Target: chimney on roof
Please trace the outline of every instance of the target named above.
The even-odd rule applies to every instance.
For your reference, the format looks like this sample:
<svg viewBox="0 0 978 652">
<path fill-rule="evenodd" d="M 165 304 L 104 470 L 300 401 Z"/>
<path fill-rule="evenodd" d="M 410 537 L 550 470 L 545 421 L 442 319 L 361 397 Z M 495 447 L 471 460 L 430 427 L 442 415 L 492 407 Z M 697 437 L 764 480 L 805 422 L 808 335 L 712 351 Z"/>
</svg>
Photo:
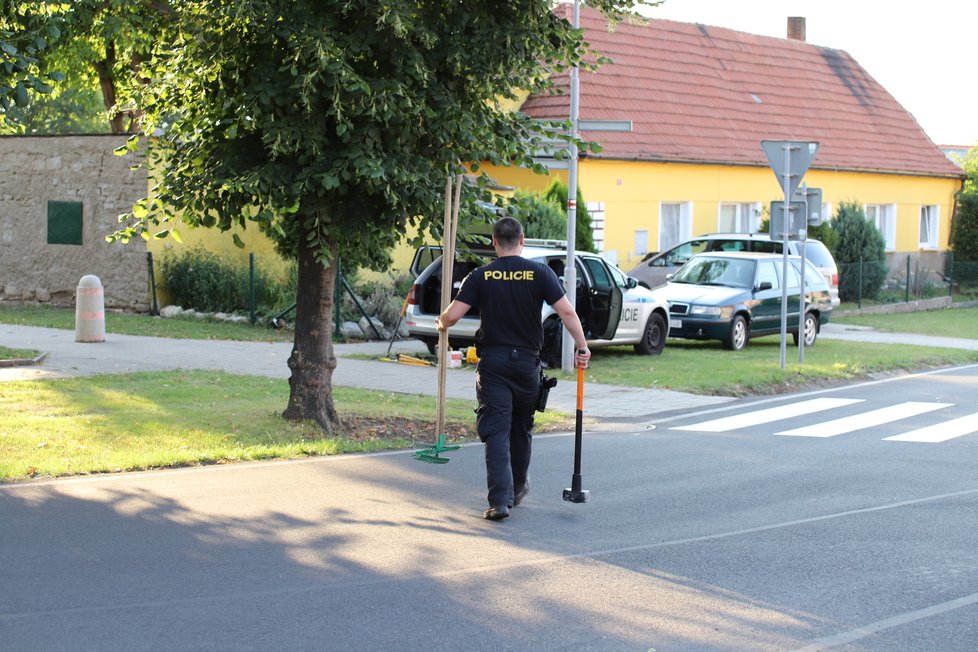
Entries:
<svg viewBox="0 0 978 652">
<path fill-rule="evenodd" d="M 787 37 L 789 40 L 806 41 L 806 17 L 787 17 Z"/>
</svg>

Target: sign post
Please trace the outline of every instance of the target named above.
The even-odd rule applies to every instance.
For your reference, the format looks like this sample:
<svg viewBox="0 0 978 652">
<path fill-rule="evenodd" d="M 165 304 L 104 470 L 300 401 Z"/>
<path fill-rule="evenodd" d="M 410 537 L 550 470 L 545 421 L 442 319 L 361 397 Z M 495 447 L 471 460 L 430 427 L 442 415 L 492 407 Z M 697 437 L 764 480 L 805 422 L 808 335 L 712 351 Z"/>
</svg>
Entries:
<svg viewBox="0 0 978 652">
<path fill-rule="evenodd" d="M 810 142 L 763 140 L 761 146 L 782 188 L 785 203 L 789 208 L 786 214 L 790 215 L 791 199 L 820 147 L 818 142 Z M 788 307 L 788 241 L 790 228 L 784 228 L 782 235 L 783 258 L 780 351 L 780 365 L 783 370 L 786 364 L 787 311 Z M 804 333 L 804 314 L 799 314 L 799 336 L 803 341 Z M 784 220 L 786 227 L 791 218 Z M 775 234 L 772 227 L 772 240 Z M 804 234 L 807 236 L 807 226 Z M 805 297 L 802 292 L 801 299 Z"/>
</svg>

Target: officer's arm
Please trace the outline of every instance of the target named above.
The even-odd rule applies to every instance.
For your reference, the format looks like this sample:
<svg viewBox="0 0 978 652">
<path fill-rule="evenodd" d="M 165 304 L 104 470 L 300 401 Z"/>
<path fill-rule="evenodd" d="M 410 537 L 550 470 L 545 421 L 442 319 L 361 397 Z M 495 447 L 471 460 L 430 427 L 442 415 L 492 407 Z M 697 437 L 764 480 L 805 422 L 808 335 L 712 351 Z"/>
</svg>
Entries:
<svg viewBox="0 0 978 652">
<path fill-rule="evenodd" d="M 470 305 L 455 299 L 449 305 L 436 320 L 436 327 L 441 331 L 445 331 L 460 320 L 471 309 Z"/>
</svg>

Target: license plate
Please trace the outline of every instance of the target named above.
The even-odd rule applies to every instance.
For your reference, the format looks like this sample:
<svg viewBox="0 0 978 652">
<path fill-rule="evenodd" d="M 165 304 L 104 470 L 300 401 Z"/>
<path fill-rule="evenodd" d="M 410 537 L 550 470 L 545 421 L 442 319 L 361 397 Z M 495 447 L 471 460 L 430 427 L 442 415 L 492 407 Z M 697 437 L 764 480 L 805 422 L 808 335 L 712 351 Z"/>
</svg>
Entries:
<svg viewBox="0 0 978 652">
<path fill-rule="evenodd" d="M 674 319 L 670 318 L 669 321 L 669 325 L 670 329 L 682 329 L 682 320 L 678 319 Z"/>
</svg>

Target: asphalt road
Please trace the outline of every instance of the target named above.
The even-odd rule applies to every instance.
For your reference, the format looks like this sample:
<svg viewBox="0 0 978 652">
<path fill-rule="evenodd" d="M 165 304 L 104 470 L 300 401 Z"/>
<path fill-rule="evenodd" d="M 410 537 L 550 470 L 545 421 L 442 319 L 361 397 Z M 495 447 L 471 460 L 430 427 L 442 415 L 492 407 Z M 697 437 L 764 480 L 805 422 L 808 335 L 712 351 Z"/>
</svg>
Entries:
<svg viewBox="0 0 978 652">
<path fill-rule="evenodd" d="M 810 650 L 975 650 L 978 639 L 978 486 L 978 433 L 971 431 L 937 442 L 889 439 L 903 434 L 969 431 L 978 384 L 978 366 L 756 402 L 739 401 L 585 436 L 584 485 L 592 501 L 581 506 L 560 500 L 572 472 L 572 435 L 536 437 L 531 494 L 505 522 L 484 522 L 484 469 L 481 446 L 466 446 L 445 466 L 424 465 L 403 453 L 222 466 L 0 486 L 0 650 Z M 800 427 L 847 420 L 831 438 Z"/>
</svg>

